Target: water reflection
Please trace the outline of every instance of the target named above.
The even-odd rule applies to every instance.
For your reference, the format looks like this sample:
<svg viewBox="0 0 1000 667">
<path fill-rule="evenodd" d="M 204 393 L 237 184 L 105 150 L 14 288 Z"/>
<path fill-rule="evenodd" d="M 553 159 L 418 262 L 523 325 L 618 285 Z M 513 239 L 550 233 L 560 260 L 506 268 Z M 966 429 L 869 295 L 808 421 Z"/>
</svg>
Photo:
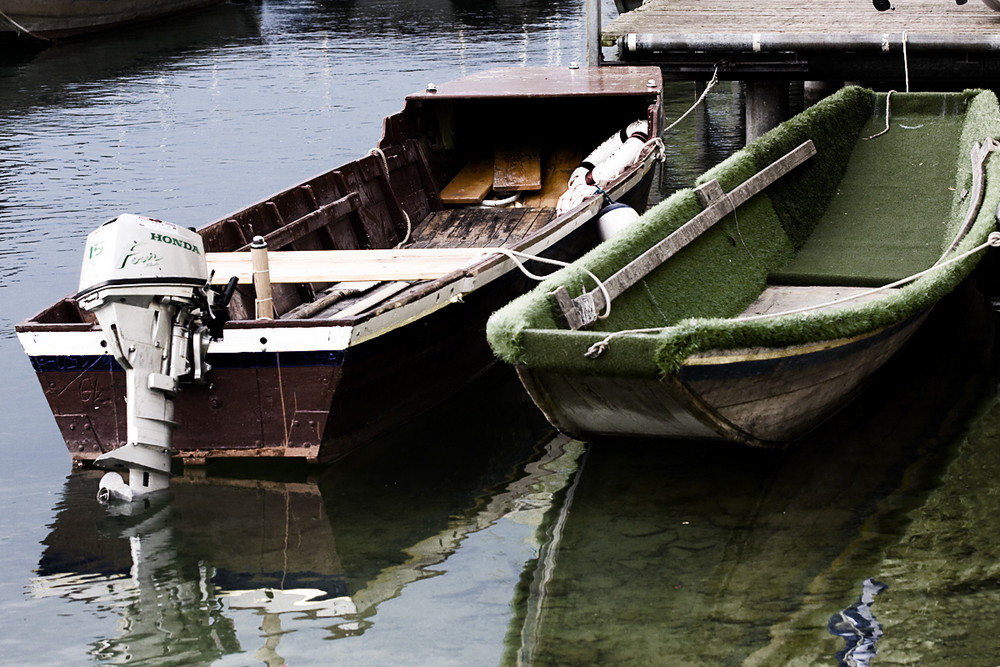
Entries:
<svg viewBox="0 0 1000 667">
<path fill-rule="evenodd" d="M 885 551 L 900 540 L 917 509 L 938 484 L 942 462 L 948 461 L 975 413 L 992 376 L 992 322 L 978 294 L 963 292 L 947 303 L 872 389 L 820 430 L 780 452 L 693 443 L 683 447 L 616 440 L 591 444 L 554 561 L 553 573 L 538 603 L 540 609 L 530 665 L 643 664 L 735 665 L 828 664 L 845 646 L 828 631 L 829 618 L 856 600 L 858 582 L 872 575 L 894 588 L 897 584 L 883 572 Z M 543 592 L 525 590 L 526 599 Z M 507 664 L 519 664 L 511 652 Z"/>
<path fill-rule="evenodd" d="M 468 407 L 452 402 L 427 418 L 437 423 L 448 417 L 457 429 L 438 429 L 428 442 L 427 422 L 415 424 L 333 467 L 318 471 L 277 462 L 265 466 L 231 462 L 188 471 L 174 480 L 168 496 L 149 502 L 107 508 L 93 500 L 100 471 L 79 470 L 68 477 L 64 495 L 30 587 L 32 598 L 59 598 L 86 606 L 90 614 L 118 616 L 117 633 L 89 643 L 93 660 L 114 663 L 199 664 L 229 658 L 242 665 L 251 657 L 271 666 L 285 664 L 292 652 L 318 651 L 325 639 L 360 641 L 376 627 L 385 634 L 410 586 L 437 578 L 443 591 L 450 571 L 462 572 L 458 587 L 475 587 L 443 601 L 469 613 L 489 597 L 508 601 L 524 569 L 540 550 L 541 527 L 574 473 L 583 445 L 553 434 L 538 415 L 498 410 L 499 416 L 470 424 Z M 459 562 L 468 540 L 477 535 L 493 540 L 515 538 L 516 549 L 470 571 Z M 466 647 L 466 628 L 451 627 L 458 655 L 485 648 L 500 656 L 504 630 L 512 615 L 509 604 L 497 609 L 492 603 L 486 617 L 496 616 L 496 640 L 488 647 Z M 420 653 L 411 627 L 394 629 L 409 635 L 409 654 Z M 499 407 L 511 407 L 502 394 L 493 393 Z M 283 639 L 291 632 L 304 632 L 291 645 Z M 394 600 L 398 607 L 386 616 L 382 607 Z M 437 645 L 449 642 L 437 635 L 425 639 Z M 403 646 L 391 647 L 397 659 Z M 506 394 L 516 404 L 524 398 Z"/>
<path fill-rule="evenodd" d="M 846 647 L 835 655 L 840 667 L 869 667 L 871 661 L 877 654 L 877 642 L 883 633 L 881 624 L 876 620 L 871 608 L 876 596 L 887 589 L 886 585 L 869 577 L 862 583 L 862 592 L 857 602 L 831 616 L 828 626 L 829 632 L 844 639 Z"/>
</svg>

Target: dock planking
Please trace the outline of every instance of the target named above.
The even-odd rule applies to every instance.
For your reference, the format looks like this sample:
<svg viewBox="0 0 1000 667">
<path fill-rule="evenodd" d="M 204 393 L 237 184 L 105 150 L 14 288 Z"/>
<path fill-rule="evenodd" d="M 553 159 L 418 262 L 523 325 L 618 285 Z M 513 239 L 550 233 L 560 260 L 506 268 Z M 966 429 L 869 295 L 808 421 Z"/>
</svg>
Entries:
<svg viewBox="0 0 1000 667">
<path fill-rule="evenodd" d="M 696 79 L 712 72 L 716 64 L 723 63 L 719 76 L 748 80 L 783 74 L 797 80 L 820 80 L 903 81 L 904 65 L 908 65 L 910 79 L 954 86 L 983 85 L 1000 79 L 1000 14 L 977 0 L 959 6 L 952 0 L 893 0 L 896 9 L 879 13 L 869 0 L 757 0 L 748 3 L 744 0 L 648 0 L 640 8 L 626 12 L 602 28 L 602 43 L 607 46 L 618 45 L 618 58 L 624 62 L 662 65 L 667 76 Z M 904 35 L 908 62 L 904 64 Z"/>
</svg>

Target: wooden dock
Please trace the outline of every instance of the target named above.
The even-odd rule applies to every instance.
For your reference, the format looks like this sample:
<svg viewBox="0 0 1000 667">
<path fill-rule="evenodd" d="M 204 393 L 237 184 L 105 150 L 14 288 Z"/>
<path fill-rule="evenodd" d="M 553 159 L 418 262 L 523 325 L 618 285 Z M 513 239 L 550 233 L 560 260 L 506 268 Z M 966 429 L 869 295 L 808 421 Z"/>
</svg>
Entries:
<svg viewBox="0 0 1000 667">
<path fill-rule="evenodd" d="M 883 90 L 958 90 L 975 87 L 1000 88 L 1000 13 L 978 0 L 959 5 L 953 0 L 890 0 L 896 8 L 879 12 L 870 0 L 648 0 L 600 28 L 601 45 L 618 47 L 614 56 L 603 64 L 659 64 L 665 79 L 708 80 L 717 69 L 719 78 L 746 81 L 748 141 L 780 121 L 787 112 L 787 93 L 790 82 L 808 82 L 819 92 L 839 87 L 847 80 Z"/>
<path fill-rule="evenodd" d="M 957 6 L 954 0 L 892 0 L 895 10 L 877 11 L 870 0 L 647 0 L 641 7 L 625 13 L 601 29 L 602 45 L 617 46 L 618 60 L 662 65 L 666 76 L 697 79 L 711 74 L 716 64 L 723 64 L 720 76 L 745 80 L 783 75 L 797 80 L 887 82 L 900 89 L 904 83 L 904 65 L 908 65 L 910 82 L 929 87 L 961 87 L 987 85 L 1000 80 L 1000 13 L 975 0 Z M 904 64 L 904 35 L 907 60 Z"/>
</svg>

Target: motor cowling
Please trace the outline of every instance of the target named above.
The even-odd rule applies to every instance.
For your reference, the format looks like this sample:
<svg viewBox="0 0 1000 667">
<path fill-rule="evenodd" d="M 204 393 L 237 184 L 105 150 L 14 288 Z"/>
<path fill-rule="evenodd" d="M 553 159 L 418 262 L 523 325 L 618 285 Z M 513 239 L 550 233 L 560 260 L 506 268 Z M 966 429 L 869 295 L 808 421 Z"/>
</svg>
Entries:
<svg viewBox="0 0 1000 667">
<path fill-rule="evenodd" d="M 210 338 L 202 318 L 210 316 L 211 304 L 208 269 L 202 239 L 196 232 L 154 219 L 133 215 L 122 215 L 102 225 L 88 236 L 77 298 L 80 307 L 96 314 L 109 349 L 126 373 L 128 433 L 125 445 L 98 457 L 95 463 L 101 467 L 129 469 L 129 486 L 136 496 L 162 489 L 169 485 L 171 438 L 173 427 L 173 399 L 182 378 L 202 379 L 209 368 L 204 360 Z"/>
</svg>

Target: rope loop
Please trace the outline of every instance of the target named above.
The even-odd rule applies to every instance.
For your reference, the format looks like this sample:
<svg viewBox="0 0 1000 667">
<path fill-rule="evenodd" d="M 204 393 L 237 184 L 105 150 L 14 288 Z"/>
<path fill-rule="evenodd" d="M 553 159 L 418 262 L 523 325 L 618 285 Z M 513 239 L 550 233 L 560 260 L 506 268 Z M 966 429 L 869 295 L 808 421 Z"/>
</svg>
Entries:
<svg viewBox="0 0 1000 667">
<path fill-rule="evenodd" d="M 499 248 L 484 248 L 481 255 L 501 254 L 512 260 L 525 276 L 536 281 L 543 281 L 550 276 L 539 276 L 530 272 L 520 260 L 522 259 L 544 263 L 565 268 L 571 266 L 571 263 L 529 254 L 507 248 L 497 247 Z M 610 315 L 612 299 L 604 283 L 590 270 L 582 268 L 585 273 L 593 280 L 605 299 L 605 309 L 603 314 L 598 315 L 598 319 L 605 319 Z"/>
<path fill-rule="evenodd" d="M 368 154 L 378 158 L 384 175 L 391 191 L 392 188 L 391 182 L 389 176 L 389 171 L 386 154 L 380 148 L 375 147 L 370 149 Z M 402 213 L 406 222 L 407 229 L 404 237 L 394 248 L 398 249 L 410 242 L 410 238 L 412 234 L 412 222 L 407 212 L 400 207 Z"/>
<path fill-rule="evenodd" d="M 895 90 L 889 90 L 886 96 L 886 128 L 880 132 L 867 137 L 863 137 L 862 140 L 867 141 L 886 134 L 890 128 L 890 103 L 891 97 Z"/>
</svg>

